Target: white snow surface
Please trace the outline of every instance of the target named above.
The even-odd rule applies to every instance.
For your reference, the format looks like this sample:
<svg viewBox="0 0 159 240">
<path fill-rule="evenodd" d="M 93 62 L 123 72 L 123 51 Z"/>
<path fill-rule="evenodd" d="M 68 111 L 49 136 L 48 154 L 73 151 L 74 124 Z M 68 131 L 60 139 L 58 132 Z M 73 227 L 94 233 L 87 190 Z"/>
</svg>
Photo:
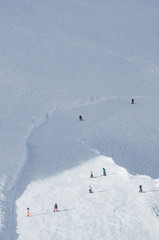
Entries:
<svg viewBox="0 0 159 240">
<path fill-rule="evenodd" d="M 159 181 L 152 181 L 149 177 L 143 176 L 134 176 L 129 174 L 125 169 L 115 165 L 111 158 L 100 156 L 79 166 L 75 167 L 70 170 L 66 170 L 61 173 L 54 176 L 36 180 L 30 183 L 27 187 L 20 199 L 17 200 L 17 231 L 19 240 L 30 239 L 40 240 L 45 239 L 94 239 L 125 239 L 123 240 L 133 239 L 158 240 L 159 236 L 158 219 L 152 209 L 152 201 L 154 210 L 159 199 L 158 193 L 159 189 Z M 144 182 L 145 192 L 140 194 L 137 191 L 136 187 L 139 182 Z M 94 170 L 94 179 L 89 179 L 88 169 Z M 107 166 L 107 177 L 101 175 L 103 166 Z M 57 202 L 59 207 L 59 213 L 53 211 L 55 202 Z M 30 217 L 27 217 L 25 211 L 28 205 L 30 208 Z M 93 193 L 88 193 L 88 189 L 89 183 L 92 187 Z"/>
<path fill-rule="evenodd" d="M 159 203 L 159 166 L 158 162 L 159 116 L 158 112 L 159 98 L 159 33 L 158 29 L 159 15 L 159 1 L 141 0 L 106 0 L 102 1 L 92 0 L 44 0 L 0 0 L 0 6 L 0 166 L 0 239 L 4 240 L 27 239 L 120 239 L 159 239 L 158 225 Z M 53 205 L 57 200 L 60 212 L 53 214 Z M 109 172 L 105 178 L 101 176 L 103 166 Z M 138 184 L 142 184 L 145 192 L 138 194 Z M 93 186 L 94 193 L 90 195 L 88 191 L 89 184 Z M 30 208 L 31 216 L 26 218 L 26 207 Z M 90 171 L 93 171 L 96 178 L 89 179 Z M 77 118 L 80 114 L 84 117 L 83 123 Z M 131 98 L 135 98 L 135 104 L 131 105 Z"/>
</svg>

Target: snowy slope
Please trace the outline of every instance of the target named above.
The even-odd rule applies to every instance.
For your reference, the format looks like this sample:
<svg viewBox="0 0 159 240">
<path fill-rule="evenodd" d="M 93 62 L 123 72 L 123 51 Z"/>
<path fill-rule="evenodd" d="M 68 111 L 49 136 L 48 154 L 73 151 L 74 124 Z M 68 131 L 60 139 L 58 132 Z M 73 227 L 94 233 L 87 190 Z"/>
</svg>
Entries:
<svg viewBox="0 0 159 240">
<path fill-rule="evenodd" d="M 85 150 L 75 144 L 75 155 L 80 157 L 68 165 L 64 164 L 64 169 L 75 166 L 82 160 L 86 161 L 92 158 L 92 155 L 88 157 L 89 148 L 96 149 L 103 155 L 112 157 L 115 162 L 124 167 L 131 173 L 145 174 L 154 178 L 158 178 L 158 113 L 158 104 L 159 100 L 158 87 L 159 68 L 158 43 L 159 38 L 158 25 L 159 1 L 133 1 L 129 0 L 109 1 L 84 0 L 55 1 L 29 0 L 1 0 L 0 9 L 0 139 L 0 238 L 5 239 L 12 238 L 10 231 L 15 233 L 16 221 L 14 201 L 23 194 L 24 188 L 33 180 L 31 175 L 25 177 L 26 184 L 20 186 L 19 182 L 23 174 L 23 165 L 26 169 L 29 160 L 35 156 L 27 148 L 26 142 L 32 131 L 47 120 L 49 116 L 53 116 L 70 111 L 69 116 L 72 112 L 72 120 L 82 113 L 87 121 L 85 129 L 81 136 Z M 58 147 L 55 139 L 54 148 L 59 149 L 57 156 L 61 162 L 60 154 L 63 148 Z M 45 164 L 40 167 L 34 173 L 38 176 L 44 168 Z M 133 96 L 135 100 L 135 106 L 129 104 Z M 65 125 L 62 130 L 62 136 L 65 137 Z M 46 139 L 47 141 L 50 130 L 46 130 Z M 45 176 L 53 174 L 46 171 Z M 47 155 L 51 154 L 49 147 Z M 46 155 L 45 148 L 42 154 Z M 68 150 L 67 157 L 71 154 Z M 95 119 L 93 123 L 89 120 Z"/>
<path fill-rule="evenodd" d="M 130 175 L 125 169 L 118 166 L 113 162 L 111 158 L 106 158 L 99 153 L 97 143 L 95 149 L 88 145 L 94 139 L 95 144 L 97 137 L 95 134 L 101 124 L 95 123 L 95 119 L 84 119 L 83 123 L 76 118 L 77 109 L 73 110 L 64 113 L 58 114 L 49 120 L 32 134 L 28 142 L 28 148 L 27 161 L 20 182 L 16 197 L 17 219 L 17 234 L 15 238 L 21 240 L 33 238 L 34 239 L 84 239 L 134 239 L 143 240 L 147 239 L 151 240 L 159 238 L 159 231 L 158 227 L 159 221 L 159 180 L 152 180 L 150 177 L 137 175 L 137 176 Z M 60 213 L 54 213 L 53 208 L 56 201 L 59 205 Z M 139 193 L 138 188 L 139 184 L 143 184 L 144 193 Z M 26 210 L 28 206 L 30 209 L 31 217 L 26 217 Z M 107 176 L 103 178 L 102 173 L 103 166 L 107 171 Z M 89 184 L 93 189 L 93 194 L 88 193 Z M 94 172 L 94 178 L 90 180 L 90 171 Z M 88 131 L 88 125 L 93 125 L 92 131 Z M 87 106 L 87 113 L 90 113 L 91 106 Z M 15 231 L 12 231 L 10 235 L 15 236 Z M 98 105 L 96 113 L 100 114 Z M 101 115 L 101 121 L 104 121 Z"/>
<path fill-rule="evenodd" d="M 129 174 L 122 168 L 114 164 L 110 158 L 100 156 L 70 170 L 66 170 L 61 173 L 54 176 L 43 179 L 39 179 L 30 183 L 27 187 L 22 196 L 17 202 L 17 220 L 18 224 L 17 231 L 19 240 L 30 239 L 40 240 L 41 239 L 71 239 L 69 240 L 78 239 L 120 239 L 157 240 L 159 236 L 158 219 L 152 209 L 159 200 L 159 196 L 157 193 L 159 190 L 159 181 L 151 180 L 149 177 L 133 176 Z M 139 194 L 137 187 L 139 182 L 145 182 L 145 193 Z M 103 166 L 106 166 L 108 174 L 106 177 L 101 176 Z M 59 213 L 52 212 L 56 201 L 59 205 Z M 94 179 L 89 178 L 89 169 L 94 170 Z M 26 217 L 26 208 L 30 206 L 30 217 Z M 93 189 L 93 194 L 88 193 L 89 183 Z"/>
</svg>

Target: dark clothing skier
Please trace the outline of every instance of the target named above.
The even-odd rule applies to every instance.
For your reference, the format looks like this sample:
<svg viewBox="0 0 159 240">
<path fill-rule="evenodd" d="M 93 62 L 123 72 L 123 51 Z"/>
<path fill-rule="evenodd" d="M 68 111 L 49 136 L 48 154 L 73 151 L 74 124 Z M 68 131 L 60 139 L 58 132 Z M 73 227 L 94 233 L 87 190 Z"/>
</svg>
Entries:
<svg viewBox="0 0 159 240">
<path fill-rule="evenodd" d="M 106 171 L 104 167 L 103 170 L 103 176 L 106 176 Z"/>
<path fill-rule="evenodd" d="M 79 118 L 82 122 L 83 120 L 83 118 L 80 114 Z"/>
<path fill-rule="evenodd" d="M 54 212 L 57 211 L 58 211 L 58 207 L 57 203 L 55 203 L 54 208 Z"/>
<path fill-rule="evenodd" d="M 139 192 L 143 192 L 142 185 L 140 185 L 139 188 Z"/>
<path fill-rule="evenodd" d="M 133 97 L 131 103 L 134 104 L 134 100 Z"/>
<path fill-rule="evenodd" d="M 93 172 L 91 171 L 90 179 L 91 178 L 93 178 Z"/>
</svg>

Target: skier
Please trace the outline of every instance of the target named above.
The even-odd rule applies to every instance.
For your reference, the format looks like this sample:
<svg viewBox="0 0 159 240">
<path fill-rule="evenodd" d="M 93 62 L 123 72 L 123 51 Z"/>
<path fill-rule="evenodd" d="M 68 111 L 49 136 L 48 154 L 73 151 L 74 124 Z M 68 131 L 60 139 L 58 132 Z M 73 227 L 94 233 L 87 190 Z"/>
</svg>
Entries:
<svg viewBox="0 0 159 240">
<path fill-rule="evenodd" d="M 134 104 L 134 100 L 133 97 L 131 103 Z"/>
<path fill-rule="evenodd" d="M 90 179 L 91 178 L 93 178 L 93 172 L 91 171 Z"/>
<path fill-rule="evenodd" d="M 143 192 L 142 185 L 140 185 L 139 188 L 139 192 Z"/>
<path fill-rule="evenodd" d="M 54 208 L 54 213 L 55 211 L 58 212 L 58 207 L 57 203 L 55 203 Z"/>
<path fill-rule="evenodd" d="M 89 193 L 92 193 L 92 188 L 89 184 Z"/>
<path fill-rule="evenodd" d="M 106 176 L 106 171 L 104 167 L 103 170 L 103 176 Z"/>
<path fill-rule="evenodd" d="M 30 211 L 28 207 L 27 209 L 27 216 L 29 217 L 30 216 L 30 212 L 28 211 Z"/>
<path fill-rule="evenodd" d="M 83 118 L 80 114 L 79 118 L 82 122 L 83 120 Z"/>
</svg>

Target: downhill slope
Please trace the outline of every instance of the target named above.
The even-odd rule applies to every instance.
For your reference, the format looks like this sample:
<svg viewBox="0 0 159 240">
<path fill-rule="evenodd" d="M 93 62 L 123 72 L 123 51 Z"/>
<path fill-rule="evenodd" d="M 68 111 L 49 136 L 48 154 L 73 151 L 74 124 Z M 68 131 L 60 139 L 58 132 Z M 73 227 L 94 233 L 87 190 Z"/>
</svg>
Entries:
<svg viewBox="0 0 159 240">
<path fill-rule="evenodd" d="M 120 239 L 125 240 L 159 240 L 159 227 L 158 229 L 159 220 L 156 216 L 159 212 L 154 213 L 153 209 L 159 211 L 158 205 L 159 195 L 159 180 L 155 181 L 145 176 L 133 176 L 127 173 L 127 171 L 117 165 L 109 158 L 100 156 L 86 163 L 51 177 L 35 180 L 29 184 L 20 199 L 17 200 L 17 226 L 18 240 L 29 240 L 27 239 L 42 240 L 44 239 L 49 240 L 72 240 L 76 239 L 81 240 L 103 240 L 105 239 L 116 240 Z M 144 181 L 145 193 L 138 193 L 138 183 Z M 101 175 L 103 166 L 106 166 L 107 172 L 106 178 Z M 53 212 L 55 202 L 57 202 L 59 207 L 59 213 Z M 94 178 L 90 180 L 89 175 L 89 169 L 94 170 Z M 30 206 L 30 217 L 26 217 L 26 208 Z M 93 194 L 88 193 L 89 184 L 92 186 Z"/>
<path fill-rule="evenodd" d="M 158 91 L 159 67 L 158 45 L 159 37 L 158 27 L 159 15 L 159 4 L 157 0 L 152 1 L 124 0 L 101 1 L 93 0 L 61 0 L 57 1 L 45 0 L 1 0 L 0 7 L 0 121 L 1 125 L 0 132 L 0 236 L 3 240 L 14 239 L 16 229 L 15 200 L 20 197 L 27 186 L 34 177 L 39 178 L 39 176 L 48 177 L 60 173 L 61 167 L 66 170 L 95 157 L 90 148 L 98 150 L 101 155 L 112 157 L 117 164 L 125 168 L 131 173 L 146 174 L 153 178 L 158 178 L 158 160 L 159 118 L 158 111 L 159 95 Z M 34 148 L 28 138 L 43 123 L 51 117 L 68 120 L 58 114 L 64 114 L 69 111 L 68 117 L 72 114 L 70 121 L 77 119 L 79 114 L 84 115 L 86 125 L 82 134 L 79 128 L 73 127 L 76 121 L 72 122 L 72 132 L 67 132 L 67 125 L 62 127 L 55 123 L 53 147 L 55 152 L 50 151 L 50 145 L 45 149 L 46 144 L 41 142 L 40 160 L 33 163 L 33 168 L 29 169 L 30 174 L 25 176 L 25 170 L 34 157 Z M 58 140 L 58 132 L 61 132 L 61 138 L 72 135 L 74 139 L 68 149 L 67 156 Z M 45 170 L 46 165 L 43 159 L 48 155 L 47 161 L 52 162 L 53 155 L 55 163 L 59 161 L 59 168 Z M 51 127 L 47 128 L 45 140 L 49 142 L 49 135 Z M 78 146 L 78 137 L 81 133 L 82 145 Z M 135 100 L 135 105 L 129 104 L 133 96 Z M 24 176 L 25 183 L 20 184 Z M 74 135 L 77 128 L 78 136 Z M 38 141 L 43 141 L 41 136 Z M 75 159 L 71 158 L 72 152 Z"/>
<path fill-rule="evenodd" d="M 89 240 L 96 239 L 102 240 L 106 239 L 157 240 L 159 237 L 159 231 L 158 227 L 159 221 L 159 206 L 158 202 L 159 198 L 159 180 L 153 180 L 149 177 L 145 176 L 134 176 L 129 174 L 125 169 L 115 165 L 112 159 L 102 156 L 98 150 L 102 147 L 116 153 L 120 151 L 120 147 L 116 145 L 112 146 L 111 137 L 115 130 L 109 123 L 110 119 L 103 109 L 110 106 L 111 109 L 118 111 L 118 104 L 113 102 L 109 103 L 87 104 L 87 106 L 75 108 L 56 115 L 39 128 L 34 131 L 28 140 L 28 149 L 26 162 L 22 176 L 16 193 L 17 233 L 12 229 L 11 235 L 20 240 L 35 239 L 71 239 L 85 239 Z M 120 127 L 122 119 L 112 111 L 111 122 L 116 121 Z M 56 201 L 59 205 L 60 213 L 53 213 L 53 208 Z M 77 112 L 85 112 L 84 121 L 79 121 Z M 138 194 L 138 186 L 142 183 L 144 190 L 143 194 Z M 26 215 L 26 210 L 29 206 L 32 215 L 28 218 Z M 107 171 L 107 176 L 103 178 L 102 173 L 103 166 Z M 129 154 L 136 158 L 135 152 L 132 153 L 133 149 L 129 149 Z M 88 193 L 89 184 L 93 189 L 93 194 Z M 90 171 L 94 172 L 94 178 L 90 180 Z M 130 157 L 129 166 L 133 166 L 134 162 L 133 163 Z M 125 142 L 121 142 L 122 146 L 129 146 Z M 140 159 L 141 166 L 144 165 L 144 160 Z M 125 121 L 128 122 L 130 118 L 125 116 Z M 141 145 L 140 155 L 144 151 Z M 115 132 L 117 137 L 120 130 Z M 137 106 L 128 105 L 129 108 Z M 123 162 L 125 157 L 123 153 Z"/>
</svg>

